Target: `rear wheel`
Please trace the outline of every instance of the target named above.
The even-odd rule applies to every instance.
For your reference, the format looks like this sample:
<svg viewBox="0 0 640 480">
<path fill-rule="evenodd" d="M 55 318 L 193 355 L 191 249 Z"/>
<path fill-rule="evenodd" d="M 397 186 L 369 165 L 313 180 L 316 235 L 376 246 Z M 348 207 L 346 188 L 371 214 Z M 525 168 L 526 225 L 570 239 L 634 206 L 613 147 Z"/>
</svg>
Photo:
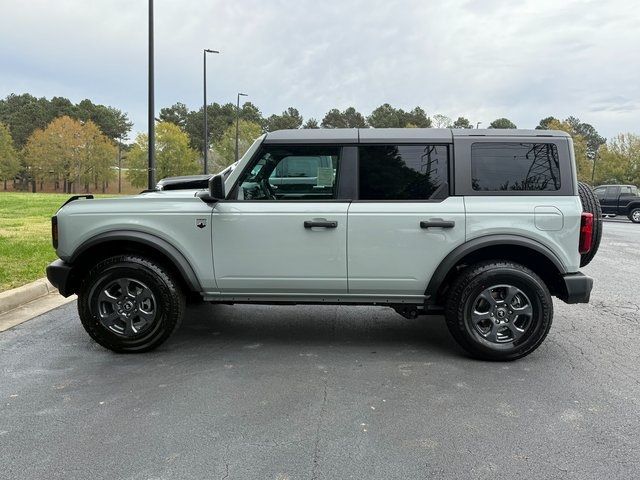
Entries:
<svg viewBox="0 0 640 480">
<path fill-rule="evenodd" d="M 168 269 L 154 261 L 134 255 L 122 255 L 103 260 L 90 270 L 82 282 L 78 295 L 78 310 L 81 321 L 85 329 L 94 340 L 104 347 L 117 352 L 143 352 L 153 349 L 165 341 L 177 327 L 181 321 L 185 306 L 185 297 Z"/>
<path fill-rule="evenodd" d="M 446 302 L 445 313 L 447 325 L 454 339 L 474 357 L 487 360 L 514 360 L 525 356 L 534 351 L 543 341 L 550 329 L 553 315 L 553 306 L 550 294 L 544 282 L 532 271 L 521 265 L 506 261 L 487 261 L 468 267 L 459 274 L 452 286 Z"/>
<path fill-rule="evenodd" d="M 592 213 L 593 217 L 593 231 L 591 248 L 587 253 L 581 254 L 580 266 L 583 267 L 590 263 L 596 254 L 598 250 L 601 239 L 603 226 L 602 213 L 600 202 L 590 186 L 582 182 L 578 182 L 578 186 L 579 194 L 583 209 L 584 212 Z"/>
<path fill-rule="evenodd" d="M 636 208 L 630 211 L 628 218 L 634 223 L 640 223 L 640 208 Z"/>
</svg>

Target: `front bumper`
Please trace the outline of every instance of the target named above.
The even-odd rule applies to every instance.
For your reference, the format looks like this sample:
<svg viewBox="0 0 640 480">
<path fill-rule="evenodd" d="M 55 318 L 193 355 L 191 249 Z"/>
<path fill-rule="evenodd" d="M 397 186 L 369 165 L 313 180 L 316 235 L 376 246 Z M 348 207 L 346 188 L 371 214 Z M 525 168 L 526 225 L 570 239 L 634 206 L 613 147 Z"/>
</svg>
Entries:
<svg viewBox="0 0 640 480">
<path fill-rule="evenodd" d="M 59 293 L 65 297 L 68 297 L 74 293 L 74 288 L 72 280 L 72 266 L 59 259 L 46 266 L 46 274 L 48 279 L 52 285 L 58 289 Z"/>
<path fill-rule="evenodd" d="M 568 274 L 562 276 L 563 286 L 562 294 L 558 295 L 560 299 L 569 304 L 582 303 L 588 303 L 593 284 L 593 279 L 580 272 Z"/>
</svg>

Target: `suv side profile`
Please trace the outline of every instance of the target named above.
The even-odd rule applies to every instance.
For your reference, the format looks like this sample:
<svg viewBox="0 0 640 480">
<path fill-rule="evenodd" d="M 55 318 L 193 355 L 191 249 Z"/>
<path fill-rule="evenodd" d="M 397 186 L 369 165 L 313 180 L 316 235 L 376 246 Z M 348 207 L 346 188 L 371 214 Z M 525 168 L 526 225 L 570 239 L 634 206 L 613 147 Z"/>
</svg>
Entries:
<svg viewBox="0 0 640 480">
<path fill-rule="evenodd" d="M 601 221 L 597 211 L 587 211 L 596 201 L 591 190 L 577 182 L 571 137 L 560 131 L 416 129 L 334 129 L 330 130 L 285 130 L 268 133 L 256 140 L 232 171 L 211 177 L 208 189 L 149 191 L 136 196 L 104 199 L 70 199 L 52 219 L 53 240 L 59 259 L 47 267 L 47 276 L 64 296 L 77 293 L 80 318 L 89 335 L 104 347 L 120 352 L 145 352 L 163 343 L 181 322 L 187 298 L 195 296 L 212 303 L 385 305 L 408 318 L 444 313 L 448 329 L 460 345 L 476 358 L 511 361 L 531 353 L 544 341 L 553 320 L 553 295 L 569 303 L 588 302 L 593 281 L 578 270 L 592 259 L 598 246 Z"/>
</svg>

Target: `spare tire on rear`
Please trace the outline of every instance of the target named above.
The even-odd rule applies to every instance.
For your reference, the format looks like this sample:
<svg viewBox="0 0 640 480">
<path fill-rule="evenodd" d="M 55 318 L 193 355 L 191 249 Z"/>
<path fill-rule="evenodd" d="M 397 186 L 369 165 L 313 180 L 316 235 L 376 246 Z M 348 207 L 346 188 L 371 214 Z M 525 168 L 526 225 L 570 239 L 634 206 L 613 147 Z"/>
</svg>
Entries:
<svg viewBox="0 0 640 480">
<path fill-rule="evenodd" d="M 578 182 L 578 189 L 583 211 L 593 214 L 593 232 L 591 248 L 587 253 L 581 254 L 580 266 L 582 267 L 588 265 L 594 257 L 598 250 L 601 240 L 603 225 L 601 205 L 597 197 L 589 185 L 582 182 Z"/>
</svg>

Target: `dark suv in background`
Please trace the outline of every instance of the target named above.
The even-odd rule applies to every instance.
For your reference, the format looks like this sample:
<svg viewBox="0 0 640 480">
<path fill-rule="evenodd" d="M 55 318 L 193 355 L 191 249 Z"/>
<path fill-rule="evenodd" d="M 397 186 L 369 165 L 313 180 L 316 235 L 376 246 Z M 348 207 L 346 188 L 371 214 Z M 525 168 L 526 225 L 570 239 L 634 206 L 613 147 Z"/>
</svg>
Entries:
<svg viewBox="0 0 640 480">
<path fill-rule="evenodd" d="M 633 223 L 640 223 L 640 198 L 637 187 L 633 185 L 602 185 L 595 188 L 594 191 L 601 205 L 603 215 L 607 216 L 626 215 Z"/>
</svg>

